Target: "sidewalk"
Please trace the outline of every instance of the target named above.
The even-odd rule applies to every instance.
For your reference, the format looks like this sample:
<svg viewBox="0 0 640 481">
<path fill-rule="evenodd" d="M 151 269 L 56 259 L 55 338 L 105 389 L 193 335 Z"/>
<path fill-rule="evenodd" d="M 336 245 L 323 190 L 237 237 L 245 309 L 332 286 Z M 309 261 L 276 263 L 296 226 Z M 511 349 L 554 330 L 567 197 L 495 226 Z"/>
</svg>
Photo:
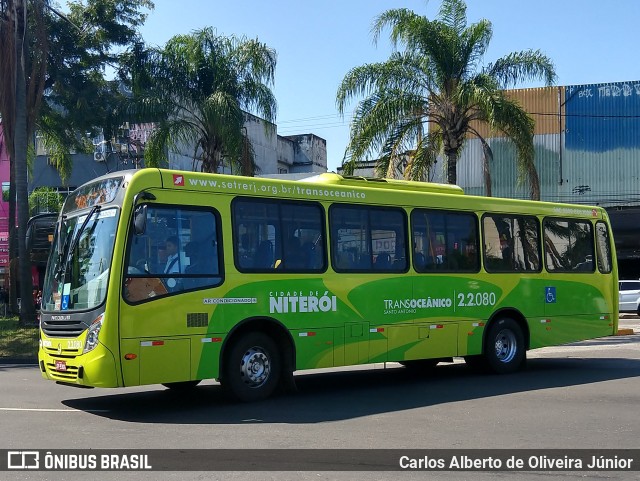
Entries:
<svg viewBox="0 0 640 481">
<path fill-rule="evenodd" d="M 631 335 L 635 334 L 640 333 L 640 319 L 637 314 L 629 313 L 620 313 L 619 318 L 618 335 Z"/>
</svg>

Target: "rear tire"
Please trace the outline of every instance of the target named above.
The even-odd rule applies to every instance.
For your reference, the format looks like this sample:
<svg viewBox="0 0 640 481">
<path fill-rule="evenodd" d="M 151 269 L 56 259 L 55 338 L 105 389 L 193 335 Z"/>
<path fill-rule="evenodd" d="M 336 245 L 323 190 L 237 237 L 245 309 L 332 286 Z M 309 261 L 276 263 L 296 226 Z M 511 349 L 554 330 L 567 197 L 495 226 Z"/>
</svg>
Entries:
<svg viewBox="0 0 640 481">
<path fill-rule="evenodd" d="M 521 328 L 515 320 L 508 318 L 502 318 L 492 323 L 488 331 L 485 343 L 484 355 L 488 365 L 493 372 L 501 374 L 511 373 L 520 369 L 524 363 L 526 358 L 526 354 L 524 342 L 524 336 Z"/>
<path fill-rule="evenodd" d="M 271 395 L 277 387 L 281 376 L 282 366 L 280 353 L 276 344 L 270 336 L 260 332 L 251 332 L 238 339 L 230 346 L 225 358 L 221 383 L 228 395 L 234 399 L 246 402 L 251 402 L 265 399 Z"/>
</svg>

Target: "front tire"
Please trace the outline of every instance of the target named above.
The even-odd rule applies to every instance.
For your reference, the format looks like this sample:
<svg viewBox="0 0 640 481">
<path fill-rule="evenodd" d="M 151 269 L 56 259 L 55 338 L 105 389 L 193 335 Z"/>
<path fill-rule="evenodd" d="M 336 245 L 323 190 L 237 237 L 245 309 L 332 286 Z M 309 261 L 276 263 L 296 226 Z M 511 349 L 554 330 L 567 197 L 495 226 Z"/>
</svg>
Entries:
<svg viewBox="0 0 640 481">
<path fill-rule="evenodd" d="M 491 324 L 485 342 L 485 350 L 484 354 L 489 367 L 493 372 L 501 374 L 512 373 L 520 369 L 526 358 L 526 354 L 524 342 L 524 336 L 521 328 L 515 320 L 508 318 L 502 318 Z"/>
<path fill-rule="evenodd" d="M 270 336 L 260 332 L 252 332 L 241 337 L 231 345 L 225 359 L 221 381 L 224 389 L 230 397 L 245 402 L 251 402 L 265 399 L 271 395 L 278 385 L 281 375 L 282 366 L 280 354 L 276 344 Z"/>
</svg>

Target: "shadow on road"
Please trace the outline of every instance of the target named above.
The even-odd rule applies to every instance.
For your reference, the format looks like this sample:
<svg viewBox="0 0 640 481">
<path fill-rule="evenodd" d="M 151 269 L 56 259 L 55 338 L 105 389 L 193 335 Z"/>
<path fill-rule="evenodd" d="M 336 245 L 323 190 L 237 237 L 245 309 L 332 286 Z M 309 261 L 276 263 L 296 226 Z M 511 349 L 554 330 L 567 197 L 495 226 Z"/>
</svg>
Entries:
<svg viewBox="0 0 640 481">
<path fill-rule="evenodd" d="M 226 400 L 219 384 L 206 384 L 187 392 L 179 393 L 159 386 L 158 390 L 133 391 L 101 391 L 107 394 L 62 401 L 66 406 L 89 412 L 94 415 L 128 422 L 147 423 L 211 424 L 245 424 L 254 422 L 306 424 L 340 420 L 469 400 L 489 398 L 515 393 L 588 384 L 640 376 L 640 359 L 604 358 L 537 358 L 529 360 L 524 371 L 510 375 L 477 375 L 462 363 L 440 365 L 429 375 L 417 375 L 395 364 L 388 369 L 327 372 L 296 375 L 297 392 L 250 404 L 233 404 Z"/>
</svg>

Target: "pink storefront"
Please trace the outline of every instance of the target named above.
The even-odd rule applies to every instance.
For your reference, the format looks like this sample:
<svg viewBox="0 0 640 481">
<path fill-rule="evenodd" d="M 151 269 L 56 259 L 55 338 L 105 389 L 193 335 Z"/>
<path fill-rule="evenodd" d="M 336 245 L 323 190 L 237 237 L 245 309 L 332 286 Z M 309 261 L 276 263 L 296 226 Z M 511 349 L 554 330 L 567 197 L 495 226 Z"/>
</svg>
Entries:
<svg viewBox="0 0 640 481">
<path fill-rule="evenodd" d="M 5 139 L 1 123 L 0 125 L 0 178 L 2 189 L 2 196 L 0 199 L 0 287 L 4 287 L 5 280 L 9 269 L 9 251 L 8 247 L 9 241 L 9 203 L 10 163 L 9 156 L 5 144 Z"/>
</svg>

